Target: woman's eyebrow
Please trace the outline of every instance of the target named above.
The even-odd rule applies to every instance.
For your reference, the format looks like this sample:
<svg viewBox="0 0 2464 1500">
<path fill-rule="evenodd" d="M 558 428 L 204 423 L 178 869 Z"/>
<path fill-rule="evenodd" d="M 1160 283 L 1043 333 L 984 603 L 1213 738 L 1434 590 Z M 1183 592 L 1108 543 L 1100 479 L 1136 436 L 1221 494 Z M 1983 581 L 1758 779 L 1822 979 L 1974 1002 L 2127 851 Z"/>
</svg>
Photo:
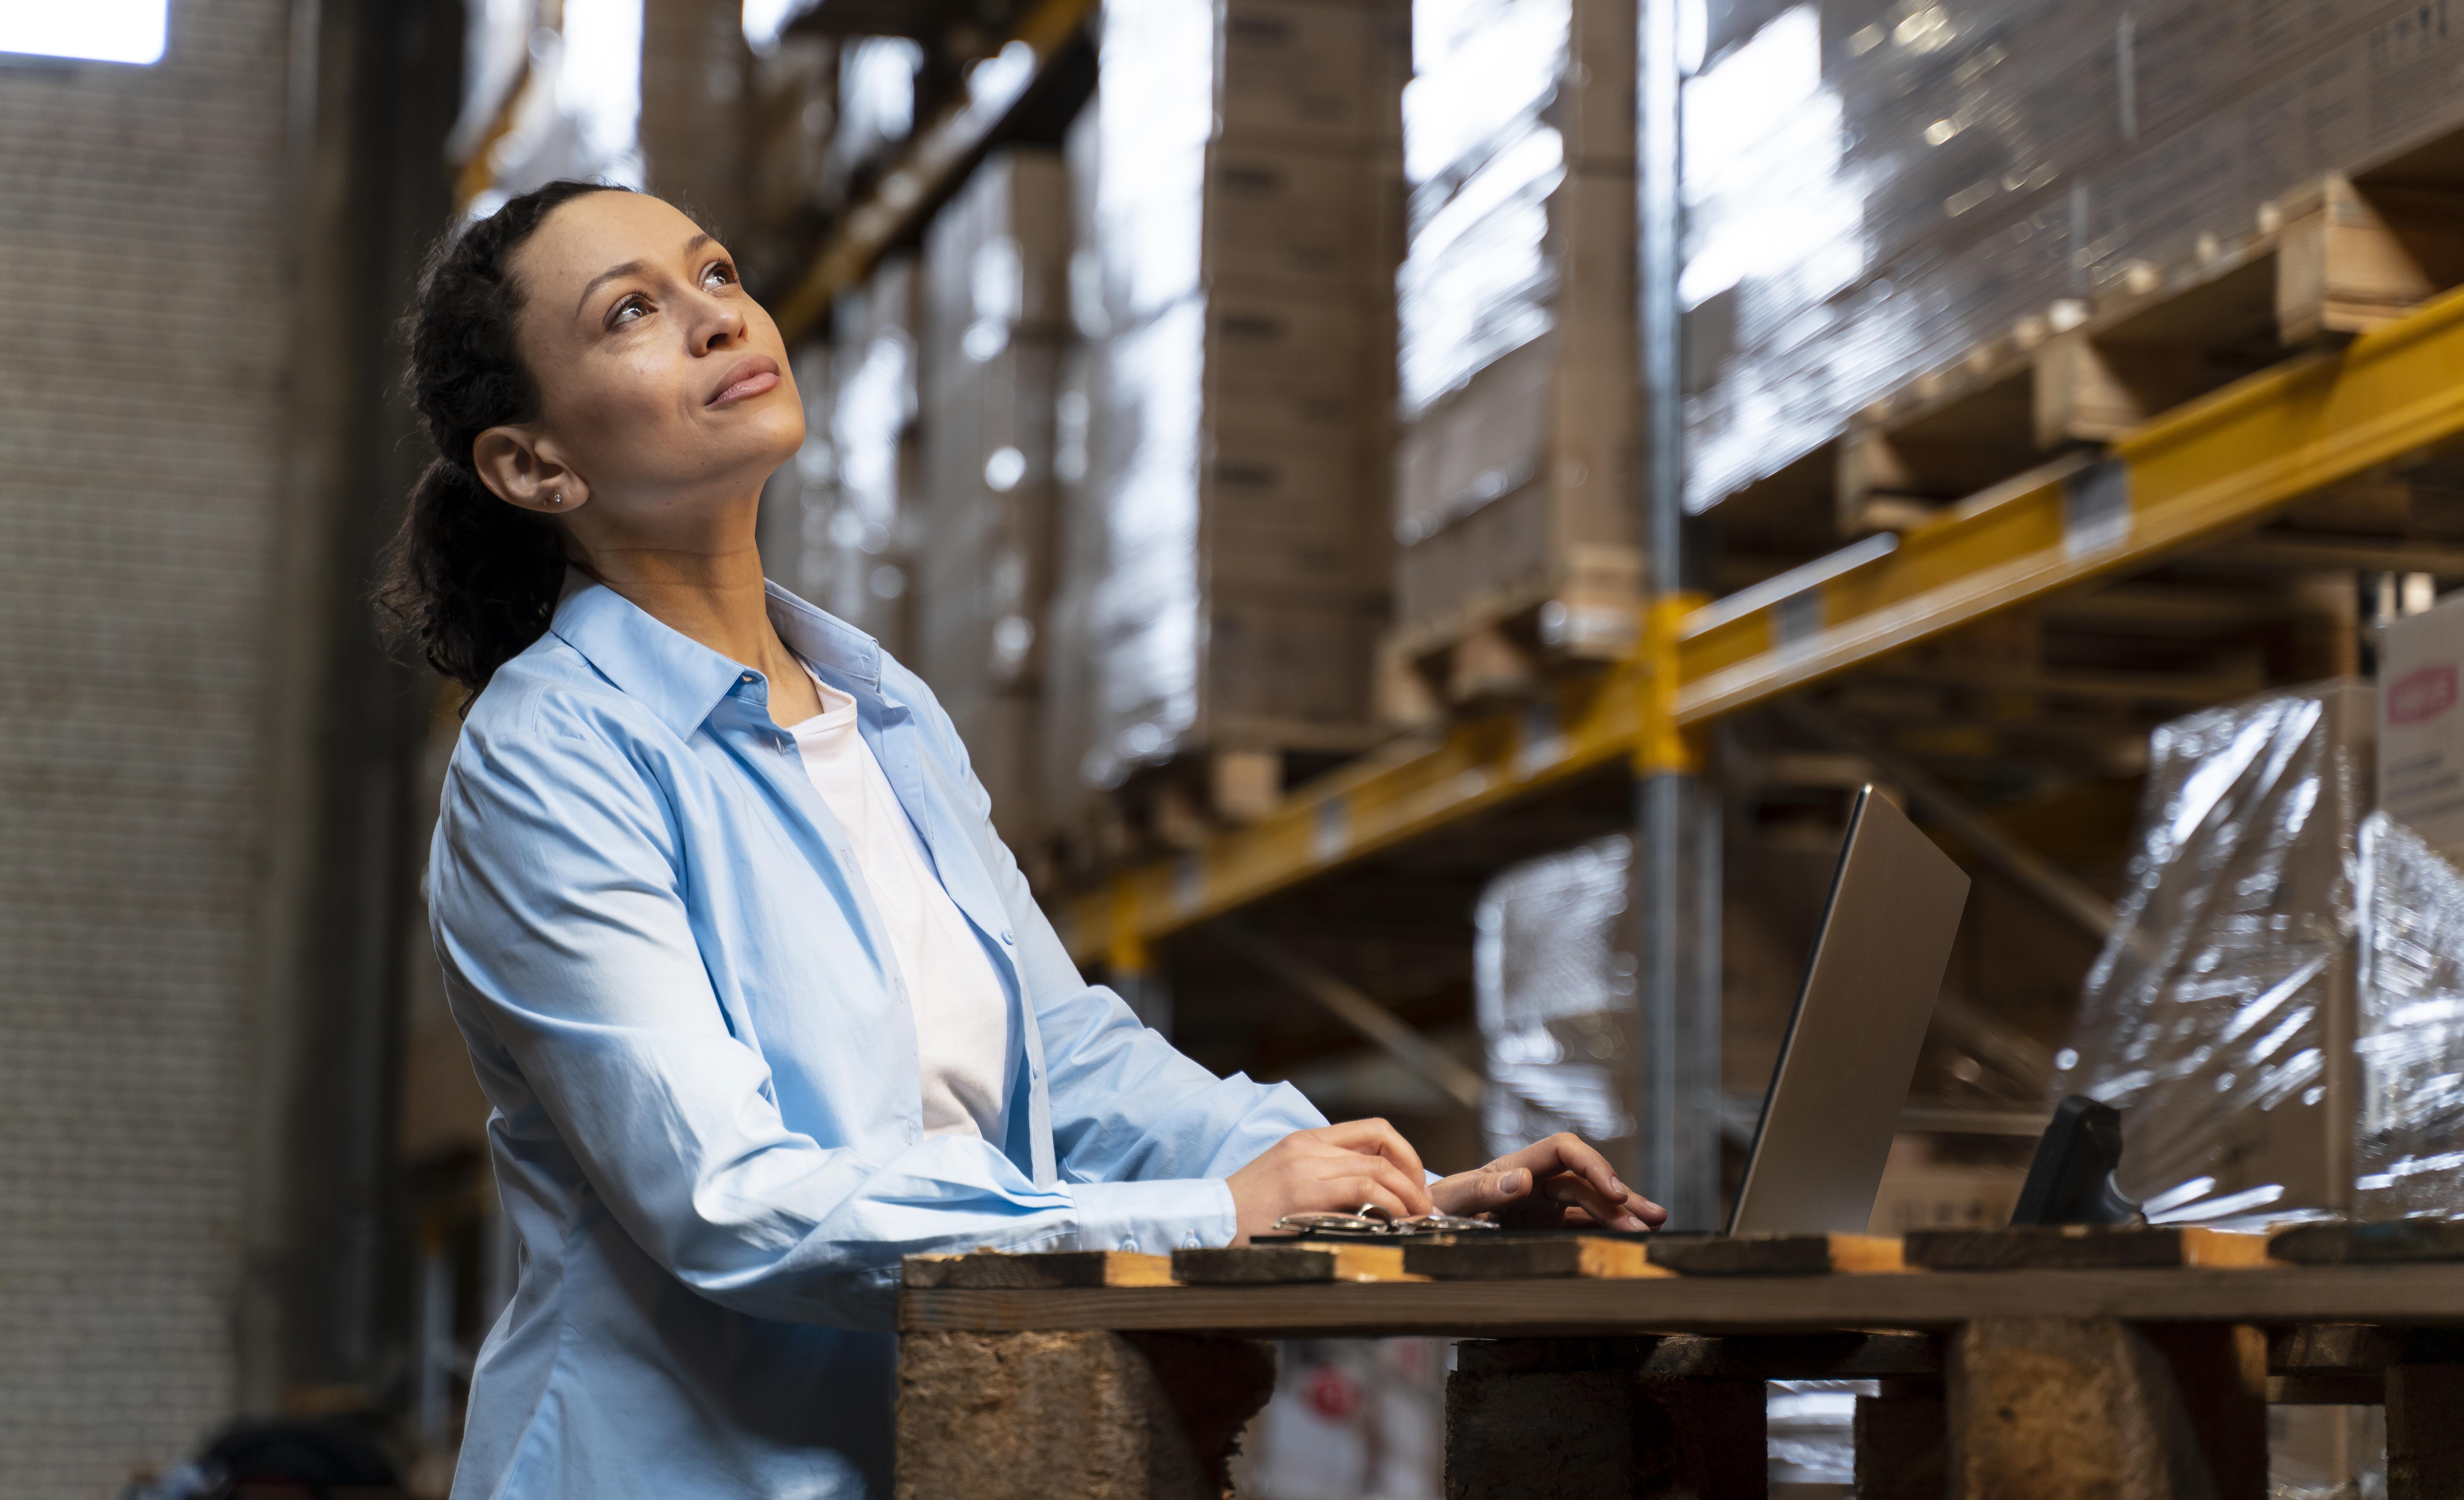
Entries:
<svg viewBox="0 0 2464 1500">
<path fill-rule="evenodd" d="M 647 263 L 636 258 L 602 272 L 586 283 L 577 300 L 575 311 L 578 317 L 593 293 L 605 282 L 627 276 L 639 274 L 647 269 Z M 712 241 L 713 236 L 706 232 L 697 234 L 686 242 L 681 253 L 688 254 Z"/>
</svg>

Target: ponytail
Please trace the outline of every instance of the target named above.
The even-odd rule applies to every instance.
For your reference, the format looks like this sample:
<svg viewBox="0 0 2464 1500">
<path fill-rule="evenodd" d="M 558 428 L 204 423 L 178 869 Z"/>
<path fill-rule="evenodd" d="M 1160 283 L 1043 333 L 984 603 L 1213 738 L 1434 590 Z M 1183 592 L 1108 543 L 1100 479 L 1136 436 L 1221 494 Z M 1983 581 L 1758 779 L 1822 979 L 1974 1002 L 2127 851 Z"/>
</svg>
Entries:
<svg viewBox="0 0 2464 1500">
<path fill-rule="evenodd" d="M 520 424 L 539 415 L 538 388 L 518 358 L 515 334 L 521 304 L 507 262 L 557 206 L 586 193 L 623 188 L 561 180 L 510 200 L 496 211 L 442 239 L 428 260 L 403 328 L 409 354 L 404 385 L 437 452 L 413 488 L 407 514 L 385 557 L 373 599 L 382 633 L 397 654 L 421 659 L 477 696 L 497 669 L 545 633 L 561 589 L 565 562 L 558 524 L 500 499 L 478 478 L 473 460 L 474 440 L 491 427 Z"/>
</svg>

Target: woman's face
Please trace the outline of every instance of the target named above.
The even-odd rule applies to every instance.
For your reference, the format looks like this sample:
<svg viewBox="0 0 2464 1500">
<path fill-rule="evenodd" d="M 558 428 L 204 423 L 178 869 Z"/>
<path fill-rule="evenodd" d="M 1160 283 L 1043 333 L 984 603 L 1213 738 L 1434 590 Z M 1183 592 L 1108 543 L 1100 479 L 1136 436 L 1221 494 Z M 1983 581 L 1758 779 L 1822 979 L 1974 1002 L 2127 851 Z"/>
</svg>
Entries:
<svg viewBox="0 0 2464 1500">
<path fill-rule="evenodd" d="M 781 336 L 768 314 L 744 292 L 726 250 L 671 205 L 649 195 L 612 191 L 587 194 L 557 207 L 514 255 L 511 268 L 522 297 L 517 346 L 542 398 L 537 421 L 483 434 L 476 457 L 496 493 L 526 507 L 573 517 L 578 540 L 680 540 L 751 502 L 769 474 L 793 455 L 805 434 L 803 411 Z"/>
</svg>

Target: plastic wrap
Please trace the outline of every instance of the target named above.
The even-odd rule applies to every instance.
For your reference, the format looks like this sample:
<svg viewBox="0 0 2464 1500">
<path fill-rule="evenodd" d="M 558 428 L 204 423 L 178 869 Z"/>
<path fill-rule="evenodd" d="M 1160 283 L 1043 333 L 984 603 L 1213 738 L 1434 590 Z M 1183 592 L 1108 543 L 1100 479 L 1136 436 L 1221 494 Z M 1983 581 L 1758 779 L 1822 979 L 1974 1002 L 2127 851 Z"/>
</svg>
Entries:
<svg viewBox="0 0 2464 1500">
<path fill-rule="evenodd" d="M 1615 650 L 1629 633 L 1638 570 L 1634 527 L 1635 294 L 1634 87 L 1635 7 L 1617 0 L 1417 0 L 1414 78 L 1404 96 L 1404 160 L 1410 186 L 1407 254 L 1397 277 L 1398 414 L 1402 424 L 1391 522 L 1397 544 L 1397 619 L 1407 638 L 1452 633 L 1556 600 L 1573 613 L 1617 620 L 1617 641 L 1549 642 L 1581 651 Z"/>
<path fill-rule="evenodd" d="M 1414 77 L 1403 96 L 1404 165 L 1411 191 L 1408 250 L 1397 278 L 1399 409 L 1408 421 L 1499 359 L 1545 335 L 1556 323 L 1564 258 L 1574 252 L 1555 200 L 1574 174 L 1595 173 L 1623 191 L 1619 242 L 1632 247 L 1632 9 L 1607 0 L 1416 0 Z"/>
<path fill-rule="evenodd" d="M 1088 344 L 1067 382 L 1084 384 L 1085 426 L 1067 445 L 1084 478 L 1065 479 L 1060 578 L 1046 620 L 1056 670 L 1045 757 L 1079 787 L 1115 787 L 1137 769 L 1221 737 L 1257 748 L 1352 748 L 1369 738 L 1369 658 L 1387 574 L 1380 503 L 1392 351 L 1385 320 L 1399 222 L 1396 156 L 1404 11 L 1379 0 L 1112 0 L 1104 12 L 1100 89 L 1067 147 L 1081 240 L 1068 273 L 1072 320 Z"/>
<path fill-rule="evenodd" d="M 1010 145 L 989 156 L 931 225 L 924 255 L 922 471 L 917 527 L 930 542 L 918 549 L 913 665 L 925 676 L 964 739 L 1002 835 L 1026 860 L 1035 857 L 1044 832 L 1035 764 L 1041 746 L 1043 625 L 1052 582 L 1057 501 L 1054 454 L 1059 369 L 1066 336 L 1067 190 L 1059 152 Z"/>
<path fill-rule="evenodd" d="M 794 373 L 806 407 L 806 437 L 791 469 L 775 477 L 764 500 L 763 543 L 765 562 L 787 587 L 872 635 L 901 660 L 910 657 L 911 561 L 918 519 L 909 499 L 919 481 L 914 431 L 919 402 L 914 265 L 909 256 L 884 260 L 864 287 L 840 297 L 833 309 L 832 339 L 799 350 Z"/>
<path fill-rule="evenodd" d="M 2403 825 L 2374 812 L 2361 829 L 2361 926 L 2358 1026 L 2357 1213 L 2365 1218 L 2464 1213 L 2464 873 Z"/>
<path fill-rule="evenodd" d="M 2368 802 L 2375 700 L 2366 683 L 2341 681 L 2192 715 L 2155 731 L 2135 850 L 2112 938 L 2087 977 L 2074 1045 L 2057 1058 L 2054 1096 L 2083 1092 L 2124 1112 L 2123 1186 L 2160 1223 L 2343 1208 L 2351 1197 L 2351 1114 L 2330 1071 L 2353 1007 L 2359 829 Z"/>
<path fill-rule="evenodd" d="M 2464 120 L 2464 45 L 2440 8 L 2378 0 L 2297 4 L 2277 0 L 1834 0 L 1791 9 L 1712 60 L 1686 85 L 1684 170 L 1690 228 L 1682 295 L 1689 310 L 1688 507 L 1698 511 L 1828 442 L 1860 408 L 2022 328 L 2061 327 L 2101 292 L 2127 278 L 2195 268 L 2259 232 L 2275 201 L 2326 171 L 2361 168 Z"/>
<path fill-rule="evenodd" d="M 1634 960 L 1617 948 L 1615 938 L 1626 903 L 1633 845 L 1621 834 L 1513 866 L 1487 884 L 1474 912 L 1475 1006 L 1488 1081 L 1481 1125 L 1490 1151 L 1502 1155 L 1560 1131 L 1573 1131 L 1598 1144 L 1631 1136 L 1635 1123 L 1620 1109 L 1616 1082 L 1636 985 Z"/>
</svg>

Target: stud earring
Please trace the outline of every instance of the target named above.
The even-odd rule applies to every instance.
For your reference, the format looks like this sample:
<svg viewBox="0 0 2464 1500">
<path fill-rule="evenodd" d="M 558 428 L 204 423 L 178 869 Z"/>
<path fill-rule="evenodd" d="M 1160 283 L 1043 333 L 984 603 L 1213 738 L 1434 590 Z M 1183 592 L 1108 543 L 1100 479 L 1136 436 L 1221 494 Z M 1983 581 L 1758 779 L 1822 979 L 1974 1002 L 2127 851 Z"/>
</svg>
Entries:
<svg viewBox="0 0 2464 1500">
<path fill-rule="evenodd" d="M 549 499 L 549 504 L 561 506 L 564 499 L 563 494 L 560 491 L 552 494 Z"/>
</svg>

